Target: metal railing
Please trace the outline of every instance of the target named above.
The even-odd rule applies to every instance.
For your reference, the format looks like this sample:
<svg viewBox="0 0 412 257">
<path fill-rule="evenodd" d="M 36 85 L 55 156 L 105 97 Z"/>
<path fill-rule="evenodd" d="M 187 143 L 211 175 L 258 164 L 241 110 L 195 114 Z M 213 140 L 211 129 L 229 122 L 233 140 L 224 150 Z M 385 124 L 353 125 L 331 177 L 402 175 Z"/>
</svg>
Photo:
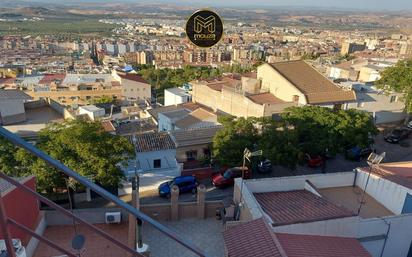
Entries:
<svg viewBox="0 0 412 257">
<path fill-rule="evenodd" d="M 206 257 L 209 256 L 191 242 L 185 239 L 172 230 L 133 207 L 94 183 L 88 179 L 83 177 L 63 164 L 59 161 L 52 158 L 18 136 L 10 132 L 6 129 L 0 126 L 0 135 L 15 145 L 21 147 L 54 167 L 83 185 L 89 188 L 104 198 L 116 204 L 120 207 L 139 220 L 145 221 L 153 226 L 158 230 L 200 257 Z M 54 208 L 73 218 L 77 221 L 86 225 L 93 229 L 95 232 L 108 239 L 120 247 L 136 256 L 142 256 L 134 250 L 113 238 L 108 234 L 83 220 L 46 198 L 42 196 L 33 190 L 2 173 L 0 173 L 0 177 L 14 185 L 33 195 L 41 201 Z M 12 220 L 7 218 L 2 212 L 2 207 L 0 209 L 0 215 L 4 217 L 0 221 L 0 225 L 5 236 L 6 244 L 8 251 L 14 257 L 14 250 L 8 248 L 12 247 L 11 239 L 7 229 L 7 224 L 12 224 L 19 227 L 19 224 Z M 0 198 L 0 207 L 2 206 L 1 196 Z M 36 236 L 34 236 L 40 240 L 45 240 Z M 19 228 L 25 230 L 25 229 L 21 227 Z M 25 231 L 30 234 L 31 232 Z"/>
</svg>

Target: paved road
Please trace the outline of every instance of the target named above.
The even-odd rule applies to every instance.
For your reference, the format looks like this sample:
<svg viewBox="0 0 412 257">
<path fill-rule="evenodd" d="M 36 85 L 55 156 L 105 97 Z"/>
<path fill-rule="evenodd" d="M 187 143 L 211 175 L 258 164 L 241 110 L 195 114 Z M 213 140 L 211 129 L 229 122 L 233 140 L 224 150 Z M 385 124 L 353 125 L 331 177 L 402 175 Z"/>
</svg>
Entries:
<svg viewBox="0 0 412 257">
<path fill-rule="evenodd" d="M 378 153 L 386 151 L 386 156 L 383 162 L 389 162 L 412 161 L 412 136 L 406 140 L 411 146 L 409 147 L 404 147 L 398 144 L 391 144 L 384 141 L 382 132 L 375 139 L 375 147 Z M 318 174 L 322 172 L 322 168 L 311 168 L 307 166 L 298 166 L 295 171 L 281 166 L 274 166 L 272 172 L 267 174 L 254 174 L 254 178 L 280 177 L 285 176 L 303 175 L 314 174 Z M 328 160 L 326 163 L 326 173 L 350 171 L 358 167 L 366 167 L 367 165 L 366 160 L 362 160 L 358 162 L 345 159 L 341 154 L 332 159 Z M 206 198 L 209 200 L 218 200 L 233 196 L 233 186 L 225 189 L 219 189 L 215 188 L 211 185 L 210 180 L 200 181 L 207 186 L 207 191 Z M 157 190 L 151 190 L 153 191 L 141 192 L 141 200 L 143 204 L 156 203 L 168 203 L 168 199 L 158 197 Z M 181 201 L 196 201 L 196 195 L 190 194 L 183 194 L 179 197 Z"/>
<path fill-rule="evenodd" d="M 375 139 L 375 147 L 378 153 L 385 151 L 386 152 L 386 156 L 383 162 L 389 162 L 412 161 L 412 135 L 407 141 L 411 147 L 404 147 L 398 144 L 392 144 L 388 143 L 383 140 L 383 134 L 379 134 Z M 307 166 L 298 166 L 295 171 L 279 166 L 275 166 L 270 174 L 254 174 L 254 178 L 278 177 L 299 175 L 316 174 L 323 172 L 321 168 L 311 168 Z M 336 172 L 343 172 L 352 170 L 358 167 L 366 167 L 367 165 L 365 160 L 358 162 L 346 160 L 343 156 L 339 155 L 335 158 L 327 161 L 325 169 L 327 173 Z M 208 200 L 219 200 L 233 196 L 233 186 L 225 189 L 218 189 L 212 186 L 210 179 L 207 179 L 199 182 L 205 185 L 207 189 L 206 198 Z M 141 202 L 143 204 L 167 203 L 171 200 L 159 197 L 158 194 L 157 188 L 152 188 L 140 192 Z M 196 194 L 182 194 L 179 199 L 184 202 L 196 201 Z M 104 205 L 105 201 L 96 199 L 92 203 L 79 203 L 80 207 L 86 207 L 90 205 Z M 130 201 L 129 196 L 125 196 L 121 198 L 126 201 Z"/>
<path fill-rule="evenodd" d="M 233 187 L 229 187 L 224 189 L 219 189 L 214 187 L 211 183 L 210 179 L 206 179 L 199 182 L 204 185 L 205 185 L 207 189 L 206 196 L 206 200 L 220 200 L 230 196 L 230 199 L 233 195 Z M 157 189 L 152 190 L 142 191 L 140 193 L 141 204 L 166 203 L 169 203 L 170 199 L 159 197 Z M 180 195 L 179 200 L 183 202 L 189 202 L 196 201 L 197 197 L 196 194 L 187 193 Z"/>
</svg>

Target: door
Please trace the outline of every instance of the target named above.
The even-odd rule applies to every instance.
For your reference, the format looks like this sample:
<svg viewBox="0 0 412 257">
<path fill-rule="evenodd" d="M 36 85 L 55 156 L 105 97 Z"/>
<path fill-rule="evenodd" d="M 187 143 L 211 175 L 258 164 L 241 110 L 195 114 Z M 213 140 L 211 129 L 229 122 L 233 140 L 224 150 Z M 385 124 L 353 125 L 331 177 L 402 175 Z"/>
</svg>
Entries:
<svg viewBox="0 0 412 257">
<path fill-rule="evenodd" d="M 192 186 L 191 184 L 193 183 L 189 182 L 183 182 L 179 185 L 179 189 L 181 193 L 185 193 L 190 191 L 192 190 Z"/>
<path fill-rule="evenodd" d="M 405 214 L 412 213 L 412 195 L 408 193 L 405 198 L 404 206 L 403 207 L 402 214 Z M 412 257 L 412 256 L 407 255 L 409 256 L 407 257 Z"/>
</svg>

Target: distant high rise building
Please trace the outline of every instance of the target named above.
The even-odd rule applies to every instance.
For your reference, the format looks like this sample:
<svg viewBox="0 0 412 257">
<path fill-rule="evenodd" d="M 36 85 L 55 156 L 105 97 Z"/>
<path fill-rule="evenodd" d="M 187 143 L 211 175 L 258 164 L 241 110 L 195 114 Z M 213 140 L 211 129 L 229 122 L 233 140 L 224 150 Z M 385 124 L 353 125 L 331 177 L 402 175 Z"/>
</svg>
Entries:
<svg viewBox="0 0 412 257">
<path fill-rule="evenodd" d="M 140 57 L 140 64 L 145 65 L 147 64 L 147 57 L 146 52 L 143 51 L 139 53 Z"/>
<path fill-rule="evenodd" d="M 359 51 L 364 51 L 366 49 L 366 45 L 364 44 L 360 44 L 347 42 L 343 42 L 342 45 L 341 51 L 341 55 L 345 55 L 353 53 Z"/>
<path fill-rule="evenodd" d="M 412 43 L 410 43 L 404 42 L 401 46 L 400 51 L 400 55 L 403 57 L 412 57 Z"/>
</svg>

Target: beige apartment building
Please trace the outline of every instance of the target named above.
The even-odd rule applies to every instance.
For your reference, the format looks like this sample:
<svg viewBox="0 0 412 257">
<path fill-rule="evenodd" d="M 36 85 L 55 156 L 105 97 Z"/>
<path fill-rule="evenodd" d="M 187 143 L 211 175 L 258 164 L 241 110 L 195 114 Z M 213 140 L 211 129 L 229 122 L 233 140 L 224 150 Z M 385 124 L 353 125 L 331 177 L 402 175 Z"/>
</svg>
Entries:
<svg viewBox="0 0 412 257">
<path fill-rule="evenodd" d="M 341 55 L 344 55 L 351 54 L 358 51 L 364 51 L 366 49 L 366 45 L 365 44 L 361 44 L 348 42 L 343 42 L 342 44 L 341 51 Z"/>
<path fill-rule="evenodd" d="M 245 77 L 245 76 L 238 79 L 225 77 L 220 80 L 210 81 L 196 81 L 191 83 L 193 88 L 192 93 L 192 98 L 193 102 L 209 107 L 215 112 L 221 112 L 239 117 L 262 117 L 280 113 L 285 108 L 298 105 L 292 101 L 284 101 L 276 97 L 272 94 L 266 91 L 262 91 L 260 87 L 260 81 L 252 77 Z"/>
<path fill-rule="evenodd" d="M 109 97 L 115 99 L 131 102 L 135 102 L 147 100 L 151 99 L 151 86 L 139 76 L 135 74 L 116 73 L 115 71 L 110 74 L 49 74 L 41 76 L 29 77 L 14 80 L 15 87 L 20 89 L 35 99 L 48 98 L 52 99 L 64 105 L 73 105 L 77 104 L 81 105 L 88 104 L 103 97 Z"/>
<path fill-rule="evenodd" d="M 263 90 L 266 90 L 278 98 L 284 101 L 289 101 L 296 102 L 300 105 L 317 105 L 336 108 L 347 108 L 347 103 L 355 101 L 356 97 L 355 93 L 351 90 L 345 90 L 339 87 L 324 76 L 309 64 L 304 61 L 295 61 L 281 62 L 270 64 L 263 64 L 257 68 L 257 77 L 261 82 L 261 86 Z"/>
<path fill-rule="evenodd" d="M 191 82 L 193 88 L 192 95 L 193 102 L 206 106 L 217 112 L 222 112 L 239 117 L 257 117 L 270 116 L 284 112 L 285 108 L 293 106 L 316 105 L 340 109 L 341 108 L 347 109 L 348 103 L 357 100 L 354 91 L 342 89 L 329 80 L 316 70 L 310 65 L 303 61 L 289 61 L 270 64 L 263 64 L 257 68 L 257 74 L 246 74 L 239 78 L 227 77 L 218 80 L 208 81 L 197 81 Z"/>
</svg>

